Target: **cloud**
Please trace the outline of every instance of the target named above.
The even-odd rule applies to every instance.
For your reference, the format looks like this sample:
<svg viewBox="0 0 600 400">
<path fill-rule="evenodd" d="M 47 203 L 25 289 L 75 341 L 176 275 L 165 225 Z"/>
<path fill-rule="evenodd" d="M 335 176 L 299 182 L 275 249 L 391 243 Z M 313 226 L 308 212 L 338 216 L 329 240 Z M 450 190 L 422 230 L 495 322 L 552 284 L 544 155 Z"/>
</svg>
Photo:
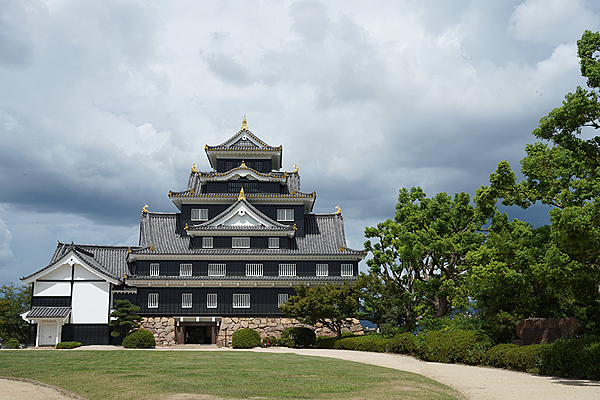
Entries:
<svg viewBox="0 0 600 400">
<path fill-rule="evenodd" d="M 5 264 L 13 260 L 14 256 L 10 246 L 10 242 L 12 241 L 12 234 L 8 228 L 5 222 L 0 218 L 0 264 Z"/>
<path fill-rule="evenodd" d="M 508 31 L 511 35 L 520 40 L 535 42 L 552 43 L 563 41 L 572 41 L 574 37 L 580 37 L 584 30 L 597 30 L 600 22 L 600 16 L 587 8 L 585 0 L 527 0 L 516 7 L 510 19 Z"/>
</svg>

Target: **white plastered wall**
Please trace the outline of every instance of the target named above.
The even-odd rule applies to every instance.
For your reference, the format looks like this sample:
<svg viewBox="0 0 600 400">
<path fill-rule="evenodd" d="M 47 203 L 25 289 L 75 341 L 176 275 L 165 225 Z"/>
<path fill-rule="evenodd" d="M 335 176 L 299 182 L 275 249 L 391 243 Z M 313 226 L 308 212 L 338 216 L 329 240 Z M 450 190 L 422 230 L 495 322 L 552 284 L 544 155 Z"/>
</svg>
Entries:
<svg viewBox="0 0 600 400">
<path fill-rule="evenodd" d="M 71 285 L 70 282 L 35 282 L 33 296 L 70 296 Z"/>
<path fill-rule="evenodd" d="M 77 324 L 88 323 L 108 323 L 110 287 L 110 282 L 79 282 L 75 281 L 73 288 L 71 323 Z"/>
</svg>

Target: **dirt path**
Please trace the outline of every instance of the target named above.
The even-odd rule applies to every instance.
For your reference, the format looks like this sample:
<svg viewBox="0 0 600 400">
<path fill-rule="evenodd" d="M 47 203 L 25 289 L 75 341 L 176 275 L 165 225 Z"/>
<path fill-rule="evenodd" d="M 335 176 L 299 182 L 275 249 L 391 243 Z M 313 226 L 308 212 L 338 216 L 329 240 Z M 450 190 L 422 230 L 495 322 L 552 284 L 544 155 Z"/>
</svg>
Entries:
<svg viewBox="0 0 600 400">
<path fill-rule="evenodd" d="M 518 399 L 563 400 L 567 399 L 588 400 L 600 400 L 600 382 L 581 380 L 576 380 L 548 377 L 500 369 L 451 364 L 434 363 L 421 361 L 410 356 L 341 350 L 298 349 L 276 348 L 256 349 L 252 351 L 284 353 L 289 352 L 299 354 L 334 358 L 371 364 L 420 374 L 452 387 L 469 399 L 476 400 L 509 400 Z"/>
<path fill-rule="evenodd" d="M 250 351 L 266 353 L 293 353 L 301 355 L 335 358 L 386 367 L 420 374 L 452 387 L 471 400 L 511 400 L 516 399 L 539 400 L 562 400 L 566 399 L 583 400 L 600 400 L 600 382 L 581 380 L 575 380 L 541 376 L 499 369 L 451 364 L 424 362 L 409 356 L 341 350 L 275 348 L 257 348 Z M 73 398 L 50 386 L 38 385 L 29 382 L 4 379 L 0 378 L 0 399 L 9 399 L 22 400 L 37 399 L 64 400 Z M 220 349 L 212 346 L 195 346 L 191 345 L 157 349 L 157 351 L 249 351 L 245 350 Z M 84 346 L 79 350 L 122 350 L 122 348 L 113 346 Z"/>
</svg>

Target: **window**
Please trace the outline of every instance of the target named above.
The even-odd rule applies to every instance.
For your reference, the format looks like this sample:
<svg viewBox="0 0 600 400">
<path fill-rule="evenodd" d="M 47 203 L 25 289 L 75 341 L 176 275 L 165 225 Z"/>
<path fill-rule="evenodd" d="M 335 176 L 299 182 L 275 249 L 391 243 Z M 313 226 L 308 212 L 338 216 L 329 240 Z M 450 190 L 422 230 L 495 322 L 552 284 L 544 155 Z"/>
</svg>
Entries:
<svg viewBox="0 0 600 400">
<path fill-rule="evenodd" d="M 248 237 L 233 237 L 232 240 L 232 248 L 250 248 L 250 238 Z"/>
<path fill-rule="evenodd" d="M 353 276 L 353 265 L 351 264 L 341 264 L 341 276 Z"/>
<path fill-rule="evenodd" d="M 160 274 L 160 264 L 158 263 L 151 263 L 150 266 L 150 276 L 159 276 Z"/>
<path fill-rule="evenodd" d="M 257 161 L 255 162 L 255 166 L 254 168 L 256 171 L 263 172 L 262 169 L 263 168 L 262 165 L 262 161 Z"/>
<path fill-rule="evenodd" d="M 217 308 L 217 294 L 215 293 L 211 293 L 207 294 L 207 308 Z"/>
<path fill-rule="evenodd" d="M 192 308 L 192 293 L 182 293 L 182 308 Z"/>
<path fill-rule="evenodd" d="M 263 276 L 263 264 L 246 264 L 246 276 Z"/>
<path fill-rule="evenodd" d="M 296 264 L 279 264 L 279 276 L 296 276 Z"/>
<path fill-rule="evenodd" d="M 278 307 L 282 306 L 286 302 L 287 302 L 289 295 L 286 293 L 282 293 L 278 294 Z"/>
<path fill-rule="evenodd" d="M 292 209 L 277 209 L 277 221 L 294 221 L 294 210 Z"/>
<path fill-rule="evenodd" d="M 192 276 L 192 264 L 180 264 L 180 276 Z"/>
<path fill-rule="evenodd" d="M 191 212 L 191 220 L 194 221 L 207 221 L 208 219 L 208 209 L 192 209 Z"/>
<path fill-rule="evenodd" d="M 202 248 L 213 248 L 213 237 L 203 237 L 202 240 Z"/>
<path fill-rule="evenodd" d="M 233 294 L 233 308 L 250 308 L 250 294 Z"/>
<path fill-rule="evenodd" d="M 208 264 L 208 276 L 226 276 L 226 264 Z"/>
<path fill-rule="evenodd" d="M 252 193 L 259 192 L 259 189 L 258 182 L 253 182 L 246 181 L 242 182 L 228 182 L 228 193 L 238 193 L 240 192 L 242 187 L 244 188 L 244 192 L 247 193 Z"/>
<path fill-rule="evenodd" d="M 232 169 L 233 167 L 233 163 L 232 161 L 228 161 L 226 162 L 225 163 L 225 167 L 226 171 L 228 171 Z"/>
<path fill-rule="evenodd" d="M 275 248 L 275 249 L 279 248 L 279 238 L 277 237 L 269 237 L 268 240 L 268 248 Z"/>
<path fill-rule="evenodd" d="M 316 276 L 328 276 L 328 264 L 316 264 Z"/>
<path fill-rule="evenodd" d="M 158 304 L 159 294 L 157 293 L 149 293 L 148 296 L 148 308 L 158 308 Z"/>
</svg>

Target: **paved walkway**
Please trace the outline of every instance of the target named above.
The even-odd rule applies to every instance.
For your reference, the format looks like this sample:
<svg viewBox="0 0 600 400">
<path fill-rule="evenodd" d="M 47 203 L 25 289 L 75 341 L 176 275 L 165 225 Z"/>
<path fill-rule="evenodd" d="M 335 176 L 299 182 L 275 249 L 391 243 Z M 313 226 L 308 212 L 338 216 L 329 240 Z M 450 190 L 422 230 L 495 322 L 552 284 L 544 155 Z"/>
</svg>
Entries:
<svg viewBox="0 0 600 400">
<path fill-rule="evenodd" d="M 424 362 L 409 356 L 400 355 L 339 350 L 313 349 L 294 349 L 273 347 L 264 349 L 257 348 L 250 351 L 264 353 L 293 353 L 302 355 L 334 358 L 381 366 L 420 374 L 445 384 L 457 390 L 470 400 L 511 400 L 516 399 L 539 400 L 562 400 L 566 399 L 583 400 L 600 400 L 600 381 L 575 380 L 541 376 L 499 369 L 451 364 Z M 0 399 L 71 399 L 50 388 L 29 383 L 0 379 Z M 219 349 L 213 346 L 183 345 L 170 348 L 157 348 L 156 351 L 249 351 L 247 350 Z M 122 350 L 122 348 L 113 346 L 85 346 L 76 350 Z"/>
</svg>

